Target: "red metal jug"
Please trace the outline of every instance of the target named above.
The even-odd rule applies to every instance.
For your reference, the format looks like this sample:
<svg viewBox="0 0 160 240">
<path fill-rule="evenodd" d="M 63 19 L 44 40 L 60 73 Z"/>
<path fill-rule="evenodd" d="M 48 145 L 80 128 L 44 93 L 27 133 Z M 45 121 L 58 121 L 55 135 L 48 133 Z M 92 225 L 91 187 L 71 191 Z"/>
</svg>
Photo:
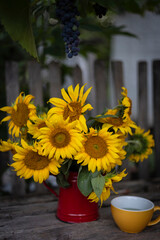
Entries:
<svg viewBox="0 0 160 240">
<path fill-rule="evenodd" d="M 69 184 L 70 182 L 70 187 L 66 188 L 60 188 L 59 195 L 58 206 L 57 213 L 57 217 L 61 220 L 65 222 L 73 223 L 77 223 L 94 221 L 98 219 L 98 204 L 93 202 L 91 202 L 83 195 L 82 194 L 78 188 L 77 183 L 77 172 L 70 172 L 70 173 L 68 180 Z"/>
</svg>

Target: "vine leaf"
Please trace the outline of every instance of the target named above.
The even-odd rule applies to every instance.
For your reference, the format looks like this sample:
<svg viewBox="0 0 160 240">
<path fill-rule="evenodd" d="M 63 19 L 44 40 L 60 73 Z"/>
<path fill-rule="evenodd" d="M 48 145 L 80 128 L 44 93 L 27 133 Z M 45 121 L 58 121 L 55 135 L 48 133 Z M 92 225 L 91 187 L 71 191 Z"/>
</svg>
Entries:
<svg viewBox="0 0 160 240">
<path fill-rule="evenodd" d="M 32 30 L 30 15 L 30 1 L 26 0 L 13 0 L 15 1 L 9 0 L 1 0 L 0 3 L 0 15 L 1 23 L 4 25 L 5 29 L 14 41 L 18 41 L 25 50 L 32 56 L 38 60 L 38 57 L 34 38 Z"/>
</svg>

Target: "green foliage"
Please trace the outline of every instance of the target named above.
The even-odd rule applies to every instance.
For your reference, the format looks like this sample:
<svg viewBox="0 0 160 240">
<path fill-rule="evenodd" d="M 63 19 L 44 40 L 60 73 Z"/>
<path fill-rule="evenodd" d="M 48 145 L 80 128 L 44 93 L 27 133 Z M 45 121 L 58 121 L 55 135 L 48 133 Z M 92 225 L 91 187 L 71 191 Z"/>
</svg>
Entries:
<svg viewBox="0 0 160 240">
<path fill-rule="evenodd" d="M 63 173 L 60 172 L 56 177 L 56 179 L 57 183 L 60 187 L 65 188 L 69 187 L 70 185 L 66 179 Z"/>
<path fill-rule="evenodd" d="M 60 173 L 58 174 L 56 178 L 58 185 L 64 188 L 66 188 L 70 186 L 69 181 L 68 183 L 67 179 L 69 175 L 69 171 L 73 161 L 72 159 L 65 159 L 65 160 L 62 165 L 60 169 Z"/>
<path fill-rule="evenodd" d="M 92 178 L 91 182 L 92 184 L 93 190 L 99 199 L 100 197 L 100 196 L 103 190 L 105 183 L 105 177 L 100 174 L 97 176 L 98 177 Z"/>
<path fill-rule="evenodd" d="M 22 46 L 24 48 L 34 57 L 38 59 L 35 43 L 31 25 L 30 14 L 30 2 L 27 0 L 22 0 L 24 1 L 18 0 L 13 1 L 11 0 L 1 0 L 0 3 L 0 18 L 2 23 L 7 31 L 14 41 L 18 41 Z"/>
<path fill-rule="evenodd" d="M 152 11 L 156 11 L 158 7 L 160 10 L 160 4 L 159 0 L 118 0 L 120 1 L 114 0 L 90 0 L 90 2 L 97 3 L 117 13 L 120 12 L 129 12 L 138 14 L 143 15 L 146 10 Z"/>
<path fill-rule="evenodd" d="M 91 172 L 88 171 L 88 166 L 84 167 L 81 167 L 79 171 L 77 183 L 79 189 L 84 196 L 88 196 L 92 191 L 93 189 L 91 184 L 91 180 L 92 176 Z"/>
<path fill-rule="evenodd" d="M 64 175 L 68 175 L 69 174 L 69 170 L 73 161 L 72 159 L 65 159 L 65 160 L 62 165 L 60 170 Z"/>
<path fill-rule="evenodd" d="M 16 1 L 8 0 L 0 0 L 0 20 L 5 29 L 14 41 L 18 41 L 25 50 L 32 56 L 37 59 L 38 59 L 36 47 L 42 46 L 43 51 L 40 55 L 41 62 L 44 62 L 46 54 L 54 55 L 54 57 L 61 58 L 65 58 L 64 44 L 61 35 L 61 26 L 56 19 L 55 10 L 55 4 L 56 0 L 14 0 Z M 80 13 L 79 21 L 80 20 L 81 43 L 80 44 L 81 54 L 86 55 L 86 52 L 90 51 L 96 53 L 100 58 L 107 59 L 110 53 L 110 42 L 113 35 L 121 34 L 134 37 L 134 35 L 125 31 L 124 26 L 115 26 L 112 22 L 112 16 L 118 13 L 129 12 L 143 15 L 146 10 L 160 12 L 160 5 L 159 0 L 107 0 L 75 0 Z M 102 19 L 98 19 L 95 14 L 94 7 L 95 2 L 107 8 L 107 15 Z M 4 45 L 9 39 L 4 38 L 2 32 L 0 35 L 0 43 Z M 10 57 L 17 54 L 10 53 Z M 15 44 L 11 50 L 15 49 L 16 45 Z M 0 29 L 3 33 L 3 30 L 0 25 Z"/>
<path fill-rule="evenodd" d="M 90 171 L 88 171 L 88 166 L 84 166 L 86 167 L 80 167 L 78 175 L 78 182 L 77 180 L 78 187 L 81 192 L 84 196 L 88 196 L 90 193 L 94 191 L 98 198 L 99 198 L 103 190 L 105 182 L 105 177 L 101 175 L 102 174 L 98 171 L 97 170 L 93 173 Z"/>
</svg>

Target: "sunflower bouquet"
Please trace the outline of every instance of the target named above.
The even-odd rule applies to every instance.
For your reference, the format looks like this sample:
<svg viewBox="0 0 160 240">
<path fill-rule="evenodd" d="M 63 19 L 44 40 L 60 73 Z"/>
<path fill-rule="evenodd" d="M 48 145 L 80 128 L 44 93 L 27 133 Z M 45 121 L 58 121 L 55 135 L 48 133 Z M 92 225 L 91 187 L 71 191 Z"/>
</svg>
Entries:
<svg viewBox="0 0 160 240">
<path fill-rule="evenodd" d="M 85 85 L 80 88 L 78 83 L 75 88 L 69 86 L 67 90 L 61 88 L 62 99 L 54 97 L 48 100 L 52 107 L 45 113 L 38 113 L 36 107 L 33 103 L 34 96 L 20 93 L 13 105 L 0 108 L 0 110 L 8 113 L 8 115 L 0 121 L 2 122 L 9 121 L 8 130 L 11 137 L 6 141 L 0 140 L 0 151 L 12 151 L 13 155 L 13 162 L 10 166 L 14 169 L 19 177 L 26 179 L 33 178 L 34 181 L 41 183 L 47 180 L 51 174 L 56 176 L 57 182 L 60 186 L 65 188 L 69 186 L 67 179 L 71 171 L 77 171 L 78 175 L 77 185 L 81 193 L 91 201 L 96 202 L 100 200 L 102 204 L 110 195 L 111 190 L 115 192 L 113 184 L 122 180 L 127 174 L 125 169 L 120 172 L 117 171 L 118 167 L 122 165 L 123 160 L 128 159 L 135 162 L 142 161 L 150 155 L 154 146 L 153 136 L 149 132 L 145 132 L 132 121 L 130 115 L 131 115 L 132 101 L 127 95 L 127 89 L 122 87 L 122 96 L 115 108 L 106 110 L 103 114 L 85 119 L 86 112 L 94 108 L 88 103 L 86 104 L 87 97 L 91 90 L 91 88 L 84 92 Z"/>
</svg>

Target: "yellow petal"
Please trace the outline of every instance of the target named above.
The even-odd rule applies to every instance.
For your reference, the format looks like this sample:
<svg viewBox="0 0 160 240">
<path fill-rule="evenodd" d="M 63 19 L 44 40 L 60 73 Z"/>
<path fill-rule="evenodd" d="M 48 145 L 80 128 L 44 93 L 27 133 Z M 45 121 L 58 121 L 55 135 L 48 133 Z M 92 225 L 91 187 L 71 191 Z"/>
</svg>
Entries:
<svg viewBox="0 0 160 240">
<path fill-rule="evenodd" d="M 46 167 L 44 170 L 43 168 L 43 179 L 45 180 L 49 178 L 49 171 Z"/>
<path fill-rule="evenodd" d="M 67 103 L 63 100 L 59 98 L 51 98 L 49 101 L 49 102 L 58 107 L 65 107 Z"/>
<path fill-rule="evenodd" d="M 24 104 L 25 103 L 28 105 L 31 100 L 35 98 L 35 97 L 31 95 L 27 95 L 24 100 Z"/>
<path fill-rule="evenodd" d="M 88 130 L 85 117 L 82 115 L 81 116 L 80 114 L 79 121 L 81 128 L 84 132 L 88 132 Z"/>
<path fill-rule="evenodd" d="M 74 101 L 77 101 L 78 96 L 79 92 L 79 84 L 77 84 L 74 91 L 74 97 L 75 97 Z"/>
<path fill-rule="evenodd" d="M 0 108 L 1 111 L 4 111 L 10 114 L 12 113 L 13 108 L 8 106 Z"/>
<path fill-rule="evenodd" d="M 83 106 L 85 102 L 87 98 L 87 97 L 89 94 L 92 88 L 91 86 L 85 93 L 82 98 L 82 101 L 81 102 Z"/>
<path fill-rule="evenodd" d="M 73 101 L 75 101 L 75 98 L 73 89 L 72 85 L 68 87 L 68 93 L 72 100 Z"/>
<path fill-rule="evenodd" d="M 35 182 L 38 182 L 39 177 L 38 170 L 35 170 L 34 173 L 33 177 Z"/>
<path fill-rule="evenodd" d="M 22 139 L 21 138 L 21 143 L 23 148 L 28 148 L 28 144 Z"/>
<path fill-rule="evenodd" d="M 83 95 L 84 88 L 86 84 L 85 84 L 81 87 L 79 95 L 79 102 L 81 102 Z"/>
<path fill-rule="evenodd" d="M 64 88 L 60 90 L 62 91 L 61 92 L 62 96 L 64 99 L 65 100 L 69 103 L 71 102 L 71 100 L 67 93 L 66 92 Z"/>
<path fill-rule="evenodd" d="M 86 112 L 88 110 L 92 110 L 94 108 L 90 105 L 92 104 L 86 104 L 82 109 L 82 113 Z"/>
<path fill-rule="evenodd" d="M 5 121 L 9 121 L 11 118 L 11 116 L 7 116 L 1 120 L 1 123 Z"/>
</svg>

